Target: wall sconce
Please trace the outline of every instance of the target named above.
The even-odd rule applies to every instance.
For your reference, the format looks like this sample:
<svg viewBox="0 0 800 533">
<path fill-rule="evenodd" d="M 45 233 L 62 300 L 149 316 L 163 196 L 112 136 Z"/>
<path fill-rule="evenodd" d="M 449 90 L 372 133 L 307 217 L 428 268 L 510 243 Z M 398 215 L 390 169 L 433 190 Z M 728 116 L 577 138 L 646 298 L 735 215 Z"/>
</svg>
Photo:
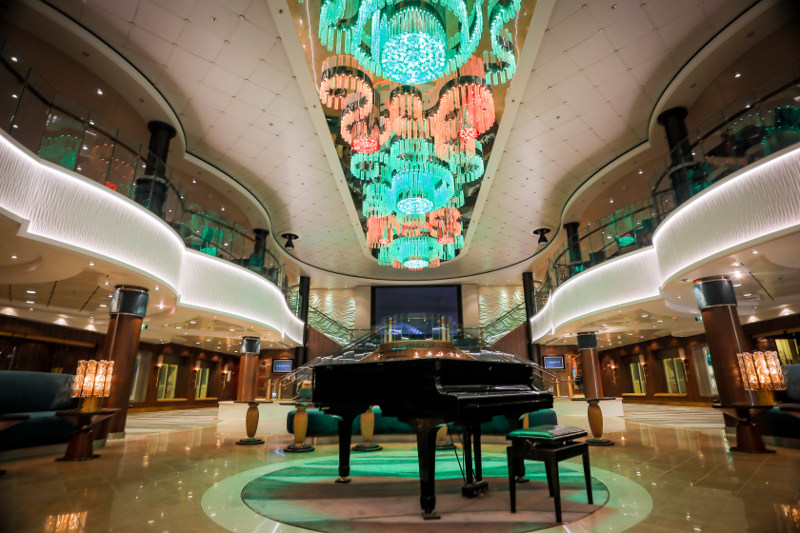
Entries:
<svg viewBox="0 0 800 533">
<path fill-rule="evenodd" d="M 782 390 L 786 389 L 786 385 L 777 352 L 773 351 L 764 352 L 758 351 L 753 353 L 748 352 L 742 353 L 737 353 L 737 357 L 743 383 L 745 390 L 749 391 L 770 390 Z"/>
</svg>

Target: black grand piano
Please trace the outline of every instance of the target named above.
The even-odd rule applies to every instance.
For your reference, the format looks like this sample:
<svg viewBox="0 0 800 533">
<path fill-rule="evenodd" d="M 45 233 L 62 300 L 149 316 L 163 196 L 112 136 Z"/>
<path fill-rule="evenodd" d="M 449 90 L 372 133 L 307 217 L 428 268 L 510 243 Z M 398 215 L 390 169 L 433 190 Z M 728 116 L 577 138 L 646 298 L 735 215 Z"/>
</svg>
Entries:
<svg viewBox="0 0 800 533">
<path fill-rule="evenodd" d="M 435 451 L 437 429 L 446 423 L 452 422 L 462 427 L 467 484 L 461 489 L 464 496 L 474 496 L 486 491 L 487 485 L 482 476 L 480 438 L 480 424 L 489 421 L 496 415 L 506 415 L 514 426 L 524 413 L 552 407 L 552 392 L 536 390 L 532 384 L 532 368 L 522 363 L 436 357 L 425 357 L 413 359 L 317 365 L 313 374 L 313 402 L 331 414 L 339 416 L 339 483 L 348 483 L 352 425 L 353 419 L 372 405 L 380 405 L 383 414 L 396 417 L 412 426 L 417 436 L 420 483 L 420 500 L 423 518 L 438 518 L 435 508 Z"/>
</svg>

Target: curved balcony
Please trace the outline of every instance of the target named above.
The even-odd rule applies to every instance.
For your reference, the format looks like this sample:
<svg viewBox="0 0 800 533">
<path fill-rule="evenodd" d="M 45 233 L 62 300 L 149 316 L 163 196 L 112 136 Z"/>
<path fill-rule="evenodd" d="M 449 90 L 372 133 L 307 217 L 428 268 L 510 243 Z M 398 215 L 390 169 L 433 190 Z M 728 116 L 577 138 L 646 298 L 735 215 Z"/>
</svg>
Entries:
<svg viewBox="0 0 800 533">
<path fill-rule="evenodd" d="M 291 304 L 291 292 L 280 253 L 263 238 L 259 239 L 244 226 L 206 206 L 187 202 L 186 188 L 177 174 L 135 139 L 106 121 L 60 95 L 39 75 L 29 67 L 6 41 L 0 44 L 0 124 L 16 141 L 41 158 L 81 175 L 145 207 L 173 228 L 188 248 L 235 263 L 261 275 L 281 289 L 287 302 Z"/>
<path fill-rule="evenodd" d="M 750 92 L 709 119 L 674 150 L 665 156 L 650 180 L 651 195 L 588 224 L 578 232 L 577 239 L 565 242 L 554 252 L 542 284 L 538 286 L 535 294 L 536 310 L 540 310 L 547 302 L 551 292 L 573 277 L 607 261 L 652 245 L 654 233 L 661 223 L 682 204 L 735 172 L 800 142 L 800 64 L 787 73 Z"/>
</svg>

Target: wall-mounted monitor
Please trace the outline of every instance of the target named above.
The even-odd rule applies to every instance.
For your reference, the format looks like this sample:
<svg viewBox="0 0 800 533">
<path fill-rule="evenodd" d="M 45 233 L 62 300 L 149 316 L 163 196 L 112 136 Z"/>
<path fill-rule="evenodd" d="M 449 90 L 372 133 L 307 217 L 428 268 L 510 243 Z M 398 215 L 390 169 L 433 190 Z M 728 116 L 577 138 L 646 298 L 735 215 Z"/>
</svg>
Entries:
<svg viewBox="0 0 800 533">
<path fill-rule="evenodd" d="M 292 371 L 292 359 L 274 359 L 272 363 L 272 373 L 287 373 Z"/>
<path fill-rule="evenodd" d="M 565 369 L 564 356 L 543 356 L 544 369 L 554 369 L 561 370 Z"/>
</svg>

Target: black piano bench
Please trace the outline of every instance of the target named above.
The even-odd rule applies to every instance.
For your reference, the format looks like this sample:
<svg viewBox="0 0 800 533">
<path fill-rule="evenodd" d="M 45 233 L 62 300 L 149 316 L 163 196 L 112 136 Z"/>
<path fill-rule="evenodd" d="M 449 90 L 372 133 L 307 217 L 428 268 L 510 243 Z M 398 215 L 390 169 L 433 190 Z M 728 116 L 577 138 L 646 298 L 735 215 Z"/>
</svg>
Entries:
<svg viewBox="0 0 800 533">
<path fill-rule="evenodd" d="M 575 442 L 574 439 L 588 436 L 586 431 L 578 427 L 543 425 L 513 431 L 506 436 L 512 443 L 507 448 L 508 472 L 511 512 L 516 513 L 516 483 L 524 473 L 524 459 L 544 461 L 550 496 L 554 498 L 556 522 L 561 523 L 562 519 L 558 462 L 577 456 L 582 454 L 587 493 L 589 505 L 593 503 L 588 445 L 585 441 Z"/>
</svg>

